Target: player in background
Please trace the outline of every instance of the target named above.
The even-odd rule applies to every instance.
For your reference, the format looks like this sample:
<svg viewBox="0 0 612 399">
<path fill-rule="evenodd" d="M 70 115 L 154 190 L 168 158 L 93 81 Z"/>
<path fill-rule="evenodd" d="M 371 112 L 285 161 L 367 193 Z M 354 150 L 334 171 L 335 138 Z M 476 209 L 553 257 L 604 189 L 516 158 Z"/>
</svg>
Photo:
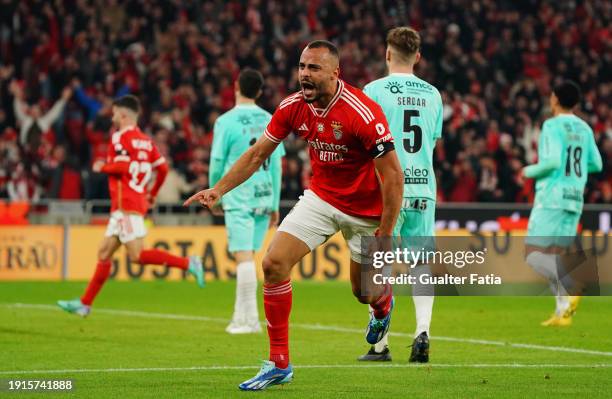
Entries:
<svg viewBox="0 0 612 399">
<path fill-rule="evenodd" d="M 250 178 L 238 187 L 224 196 L 222 202 L 228 239 L 229 249 L 237 262 L 236 275 L 236 294 L 233 318 L 226 331 L 231 334 L 252 333 L 261 332 L 257 304 L 257 279 L 254 260 L 254 251 L 260 250 L 268 228 L 278 225 L 281 177 L 281 162 L 284 155 L 284 145 L 279 145 L 269 158 Z M 255 100 L 261 95 L 264 82 L 263 76 L 257 71 L 247 68 L 241 72 L 235 85 L 236 106 L 218 118 L 215 122 L 209 174 L 210 187 L 214 186 L 220 179 L 249 148 L 255 144 L 264 131 L 271 118 L 270 114 L 255 104 Z"/>
<path fill-rule="evenodd" d="M 539 140 L 537 164 L 527 166 L 523 170 L 524 177 L 536 179 L 536 193 L 528 224 L 527 251 L 526 262 L 539 273 L 549 279 L 551 289 L 556 298 L 556 309 L 552 316 L 541 324 L 544 326 L 569 326 L 578 304 L 579 296 L 569 296 L 567 290 L 569 282 L 564 273 L 564 255 L 575 237 L 583 206 L 583 196 L 588 174 L 602 171 L 602 159 L 594 139 L 593 132 L 589 125 L 573 113 L 573 109 L 579 104 L 581 94 L 577 84 L 569 80 L 561 83 L 554 88 L 550 96 L 550 104 L 553 116 L 544 122 Z"/>
<path fill-rule="evenodd" d="M 341 231 L 351 251 L 351 278 L 353 294 L 364 304 L 370 304 L 374 310 L 366 331 L 366 340 L 372 344 L 380 340 L 389 327 L 393 305 L 391 286 L 385 286 L 368 295 L 361 288 L 362 265 L 370 256 L 367 250 L 362 251 L 361 238 L 370 236 L 391 237 L 401 204 L 402 172 L 394 150 L 393 139 L 381 108 L 359 90 L 350 86 L 339 79 L 339 52 L 331 42 L 317 40 L 307 45 L 300 57 L 298 73 L 301 90 L 291 95 L 280 103 L 262 137 L 245 153 L 213 188 L 199 192 L 187 200 L 186 204 L 196 201 L 210 208 L 225 194 L 242 183 L 254 173 L 292 131 L 307 140 L 313 174 L 310 187 L 278 228 L 263 260 L 264 282 L 264 305 L 270 343 L 270 356 L 256 376 L 238 385 L 241 390 L 261 390 L 273 385 L 289 383 L 294 375 L 289 359 L 289 316 L 292 304 L 292 290 L 290 275 L 293 265 L 337 232 Z"/>
<path fill-rule="evenodd" d="M 95 272 L 82 297 L 67 301 L 61 300 L 56 303 L 64 310 L 84 317 L 90 314 L 93 301 L 110 275 L 112 256 L 121 245 L 125 245 L 130 261 L 142 264 L 162 265 L 186 270 L 193 275 L 200 286 L 204 286 L 204 277 L 202 264 L 199 257 L 179 257 L 158 249 L 143 249 L 143 238 L 146 234 L 144 219 L 149 207 L 153 205 L 156 196 L 168 172 L 168 166 L 151 139 L 138 128 L 137 123 L 140 110 L 139 100 L 134 96 L 128 95 L 114 100 L 112 107 L 112 121 L 117 130 L 112 134 L 108 152 L 107 163 L 99 162 L 93 165 L 94 172 L 108 173 L 111 199 L 111 213 L 106 232 L 98 250 L 98 262 Z M 148 188 L 154 171 L 157 177 L 149 192 Z"/>
<path fill-rule="evenodd" d="M 404 173 L 403 203 L 393 235 L 403 238 L 403 242 L 408 243 L 410 237 L 420 237 L 424 240 L 435 235 L 436 182 L 433 167 L 433 153 L 436 142 L 441 136 L 443 117 L 443 106 L 440 94 L 434 86 L 414 75 L 414 66 L 420 59 L 420 34 L 413 29 L 408 27 L 396 27 L 388 32 L 387 38 L 386 61 L 389 73 L 386 77 L 374 81 L 365 86 L 364 92 L 381 106 L 387 118 L 394 140 L 397 154 Z M 429 333 L 434 299 L 432 286 L 414 285 L 412 291 L 416 317 L 416 330 L 409 362 L 429 362 Z M 369 352 L 358 359 L 364 361 L 391 361 L 391 356 L 388 346 L 388 338 L 386 334 L 382 340 L 370 348 Z M 411 274 L 417 276 L 431 273 L 429 265 L 420 265 L 411 270 Z"/>
</svg>

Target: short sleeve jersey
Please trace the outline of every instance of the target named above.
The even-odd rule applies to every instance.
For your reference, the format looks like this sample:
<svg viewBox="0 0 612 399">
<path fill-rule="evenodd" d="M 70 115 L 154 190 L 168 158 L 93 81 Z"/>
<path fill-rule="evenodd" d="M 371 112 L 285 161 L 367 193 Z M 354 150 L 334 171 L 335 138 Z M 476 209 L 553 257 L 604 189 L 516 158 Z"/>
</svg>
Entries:
<svg viewBox="0 0 612 399">
<path fill-rule="evenodd" d="M 563 114 L 549 119 L 544 122 L 538 145 L 538 157 L 540 161 L 552 158 L 560 158 L 560 166 L 545 177 L 539 178 L 536 183 L 536 195 L 534 201 L 534 208 L 562 209 L 578 213 L 582 212 L 584 190 L 588 175 L 588 164 L 600 156 L 592 130 L 586 122 L 572 114 Z"/>
<path fill-rule="evenodd" d="M 153 171 L 157 167 L 165 162 L 152 140 L 137 127 L 131 127 L 116 132 L 112 134 L 107 157 L 107 163 L 128 162 L 128 174 L 116 175 L 109 175 L 109 188 L 111 199 L 111 211 L 120 210 L 145 215 L 148 210 L 147 194 Z"/>
<path fill-rule="evenodd" d="M 222 115 L 215 121 L 213 143 L 210 157 L 223 161 L 224 166 L 223 175 L 227 172 L 235 163 L 259 138 L 263 133 L 271 118 L 268 112 L 256 105 L 241 104 Z M 270 157 L 247 181 L 224 195 L 222 202 L 224 210 L 241 209 L 272 209 L 274 198 L 278 193 L 273 193 L 273 187 L 271 165 L 285 155 L 284 145 L 279 145 Z"/>
<path fill-rule="evenodd" d="M 369 98 L 361 91 L 339 80 L 335 95 L 325 109 L 315 108 L 313 104 L 306 102 L 300 91 L 282 100 L 265 132 L 266 137 L 271 141 L 279 143 L 292 132 L 307 141 L 313 174 L 310 189 L 323 200 L 345 213 L 354 216 L 366 218 L 379 218 L 382 212 L 382 198 L 379 181 L 375 169 L 373 160 L 393 150 L 393 138 L 389 130 L 387 121 L 379 105 Z"/>
<path fill-rule="evenodd" d="M 394 73 L 365 85 L 364 92 L 381 106 L 388 120 L 395 142 L 398 158 L 404 172 L 404 198 L 425 198 L 436 201 L 436 180 L 433 165 L 433 153 L 437 139 L 441 138 L 443 118 L 443 105 L 439 91 L 432 85 L 412 74 L 400 73 Z"/>
</svg>

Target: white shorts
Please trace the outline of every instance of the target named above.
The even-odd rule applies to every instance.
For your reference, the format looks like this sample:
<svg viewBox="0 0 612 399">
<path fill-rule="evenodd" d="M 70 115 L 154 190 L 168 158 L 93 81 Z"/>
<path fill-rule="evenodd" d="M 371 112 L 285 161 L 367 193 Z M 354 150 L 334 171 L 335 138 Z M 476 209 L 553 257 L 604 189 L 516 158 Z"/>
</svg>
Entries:
<svg viewBox="0 0 612 399">
<path fill-rule="evenodd" d="M 370 219 L 351 216 L 339 210 L 320 198 L 310 190 L 305 190 L 299 201 L 284 219 L 278 229 L 296 237 L 305 243 L 312 251 L 340 230 L 351 251 L 351 259 L 358 263 L 362 264 L 361 236 L 368 236 L 372 237 L 379 225 L 379 220 Z"/>
<path fill-rule="evenodd" d="M 121 243 L 126 243 L 134 240 L 135 239 L 145 237 L 146 234 L 146 230 L 144 222 L 144 217 L 141 215 L 130 213 L 125 214 L 122 210 L 117 210 L 112 212 L 109 220 L 105 234 L 106 237 L 118 236 Z"/>
</svg>

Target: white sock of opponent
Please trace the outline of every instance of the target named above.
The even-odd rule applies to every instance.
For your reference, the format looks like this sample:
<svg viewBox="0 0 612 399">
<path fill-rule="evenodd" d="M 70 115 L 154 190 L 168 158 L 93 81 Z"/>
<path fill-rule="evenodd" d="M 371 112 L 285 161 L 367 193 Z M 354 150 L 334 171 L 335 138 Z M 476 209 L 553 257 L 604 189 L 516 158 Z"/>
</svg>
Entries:
<svg viewBox="0 0 612 399">
<path fill-rule="evenodd" d="M 243 324 L 243 323 L 250 324 L 258 321 L 257 294 L 257 280 L 255 268 L 255 264 L 253 261 L 242 262 L 237 265 L 237 273 L 236 296 L 233 321 Z"/>
<path fill-rule="evenodd" d="M 416 323 L 415 338 L 423 332 L 430 336 L 430 328 L 434 299 L 434 286 L 430 284 L 421 284 L 421 275 L 427 275 L 431 276 L 431 271 L 429 265 L 419 265 L 411 270 L 411 275 L 416 277 L 416 283 L 412 288 L 413 299 L 415 310 Z"/>
<path fill-rule="evenodd" d="M 551 291 L 552 291 L 556 298 L 556 315 L 562 315 L 569 307 L 569 299 L 568 294 L 558 275 L 558 267 L 557 265 L 560 260 L 558 255 L 552 254 L 547 254 L 537 251 L 529 253 L 525 261 L 536 271 L 549 279 Z"/>
<path fill-rule="evenodd" d="M 565 295 L 557 295 L 556 298 L 556 312 L 555 310 L 556 315 L 561 316 L 569 309 L 570 305 L 570 300 L 569 296 Z"/>
</svg>

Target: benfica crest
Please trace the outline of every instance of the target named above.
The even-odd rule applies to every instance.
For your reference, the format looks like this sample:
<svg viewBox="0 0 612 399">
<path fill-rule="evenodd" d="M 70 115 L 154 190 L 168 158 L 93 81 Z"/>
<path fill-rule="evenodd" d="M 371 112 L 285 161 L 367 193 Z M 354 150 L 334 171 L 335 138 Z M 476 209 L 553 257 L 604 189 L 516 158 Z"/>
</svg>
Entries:
<svg viewBox="0 0 612 399">
<path fill-rule="evenodd" d="M 333 131 L 334 136 L 336 140 L 340 140 L 342 137 L 343 132 L 341 131 L 342 127 L 341 123 L 335 121 L 331 123 L 331 124 Z"/>
</svg>

